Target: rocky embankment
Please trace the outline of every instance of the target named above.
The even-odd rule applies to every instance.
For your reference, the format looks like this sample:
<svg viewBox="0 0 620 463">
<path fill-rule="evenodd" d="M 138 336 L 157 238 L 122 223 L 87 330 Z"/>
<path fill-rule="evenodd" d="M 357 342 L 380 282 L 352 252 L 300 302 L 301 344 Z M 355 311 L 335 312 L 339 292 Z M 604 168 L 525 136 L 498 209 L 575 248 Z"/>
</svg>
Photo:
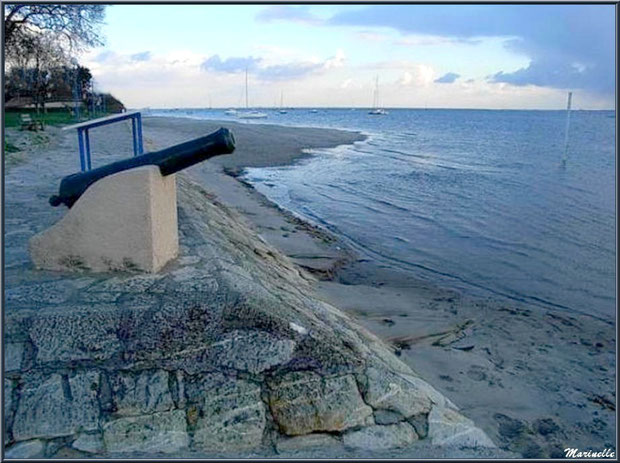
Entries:
<svg viewBox="0 0 620 463">
<path fill-rule="evenodd" d="M 7 457 L 69 457 L 200 453 L 223 455 L 227 452 L 264 451 L 276 454 L 310 447 L 376 450 L 421 445 L 490 448 L 494 443 L 449 401 L 400 361 L 384 343 L 332 306 L 313 297 L 313 279 L 264 242 L 240 217 L 182 174 L 177 178 L 181 256 L 157 275 L 32 272 L 30 279 L 9 280 L 5 294 L 5 447 Z"/>
</svg>

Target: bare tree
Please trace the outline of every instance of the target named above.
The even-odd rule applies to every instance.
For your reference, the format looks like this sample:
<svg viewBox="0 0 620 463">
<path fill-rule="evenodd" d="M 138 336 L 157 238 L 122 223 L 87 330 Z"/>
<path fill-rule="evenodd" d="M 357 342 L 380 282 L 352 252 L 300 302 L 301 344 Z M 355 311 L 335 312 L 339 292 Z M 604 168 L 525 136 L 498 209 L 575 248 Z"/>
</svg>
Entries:
<svg viewBox="0 0 620 463">
<path fill-rule="evenodd" d="M 99 30 L 104 18 L 105 5 L 97 4 L 32 4 L 4 3 L 5 56 L 9 70 L 16 70 L 11 74 L 16 83 L 10 88 L 5 85 L 5 96 L 10 89 L 31 96 L 38 112 L 45 108 L 45 102 L 55 81 L 54 76 L 58 69 L 67 65 L 69 61 L 69 55 L 88 47 L 103 44 Z M 17 80 L 21 76 L 21 81 Z"/>
<path fill-rule="evenodd" d="M 4 13 L 5 51 L 7 51 L 21 41 L 27 39 L 30 35 L 43 32 L 47 32 L 57 40 L 60 45 L 68 51 L 80 50 L 86 47 L 99 45 L 103 43 L 99 30 L 104 18 L 105 4 L 4 4 Z"/>
<path fill-rule="evenodd" d="M 15 85 L 18 91 L 31 97 L 38 113 L 45 108 L 45 102 L 54 80 L 52 78 L 54 73 L 68 63 L 68 58 L 63 49 L 59 47 L 53 36 L 47 32 L 46 33 L 32 34 L 16 43 L 17 47 L 13 55 L 10 77 L 18 78 Z"/>
</svg>

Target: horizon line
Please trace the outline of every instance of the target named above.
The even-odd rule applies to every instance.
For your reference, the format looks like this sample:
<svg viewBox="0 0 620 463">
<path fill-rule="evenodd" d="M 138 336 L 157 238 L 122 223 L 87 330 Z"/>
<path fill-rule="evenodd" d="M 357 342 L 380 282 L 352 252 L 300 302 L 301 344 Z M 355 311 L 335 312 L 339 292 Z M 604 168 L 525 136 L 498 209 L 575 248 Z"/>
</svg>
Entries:
<svg viewBox="0 0 620 463">
<path fill-rule="evenodd" d="M 477 108 L 459 107 L 450 108 L 448 107 L 383 107 L 383 109 L 390 110 L 471 110 L 498 111 L 566 111 L 566 108 L 487 108 L 481 107 Z M 344 109 L 355 110 L 370 110 L 374 108 L 367 106 L 289 106 L 285 107 L 269 106 L 256 106 L 249 109 L 250 110 L 271 110 L 278 111 L 283 110 L 309 109 L 340 110 Z M 143 106 L 139 107 L 126 108 L 128 110 L 211 110 L 211 111 L 232 109 L 239 110 L 246 110 L 249 108 L 233 106 L 223 106 L 211 107 L 201 106 L 169 107 L 155 107 Z M 614 111 L 615 113 L 616 108 L 589 109 L 587 108 L 571 108 L 571 111 Z"/>
</svg>

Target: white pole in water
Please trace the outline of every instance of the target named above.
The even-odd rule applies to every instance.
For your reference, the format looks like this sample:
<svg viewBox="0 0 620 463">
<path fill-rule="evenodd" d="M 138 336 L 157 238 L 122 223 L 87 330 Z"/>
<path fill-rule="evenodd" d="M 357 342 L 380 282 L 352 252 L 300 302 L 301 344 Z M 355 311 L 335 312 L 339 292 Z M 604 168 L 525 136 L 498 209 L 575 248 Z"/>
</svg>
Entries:
<svg viewBox="0 0 620 463">
<path fill-rule="evenodd" d="M 564 153 L 562 161 L 562 165 L 565 165 L 567 160 L 568 145 L 570 120 L 571 103 L 572 97 L 572 92 L 568 92 L 567 110 L 566 121 L 565 134 L 564 149 Z"/>
<path fill-rule="evenodd" d="M 246 65 L 245 74 L 245 95 L 246 109 L 249 109 L 248 96 L 248 78 L 247 67 Z"/>
</svg>

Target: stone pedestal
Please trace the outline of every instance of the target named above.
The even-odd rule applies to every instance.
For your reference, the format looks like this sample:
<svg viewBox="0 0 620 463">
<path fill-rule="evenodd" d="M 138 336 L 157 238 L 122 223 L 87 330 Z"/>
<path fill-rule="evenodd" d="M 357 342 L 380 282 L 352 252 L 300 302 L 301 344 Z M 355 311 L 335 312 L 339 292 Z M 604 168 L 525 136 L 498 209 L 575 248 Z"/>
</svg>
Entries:
<svg viewBox="0 0 620 463">
<path fill-rule="evenodd" d="M 156 272 L 178 255 L 178 238 L 176 184 L 174 175 L 163 177 L 156 166 L 143 166 L 106 177 L 92 184 L 61 220 L 50 228 L 34 236 L 29 243 L 30 256 L 37 268 L 53 270 L 76 270 L 109 271 L 126 270 Z"/>
</svg>

